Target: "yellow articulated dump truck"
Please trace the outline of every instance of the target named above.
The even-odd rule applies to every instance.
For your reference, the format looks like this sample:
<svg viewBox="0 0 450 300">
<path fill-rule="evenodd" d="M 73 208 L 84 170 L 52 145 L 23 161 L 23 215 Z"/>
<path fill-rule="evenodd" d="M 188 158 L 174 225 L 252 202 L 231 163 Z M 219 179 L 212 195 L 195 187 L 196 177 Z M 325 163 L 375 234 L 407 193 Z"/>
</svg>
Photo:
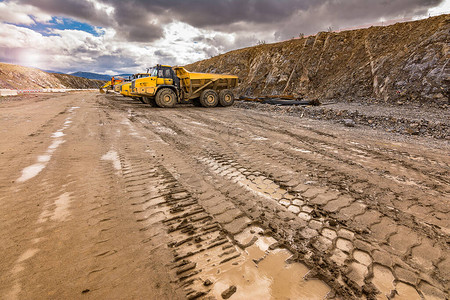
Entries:
<svg viewBox="0 0 450 300">
<path fill-rule="evenodd" d="M 234 102 L 234 93 L 230 90 L 238 85 L 238 77 L 231 75 L 200 73 L 189 72 L 183 67 L 173 67 L 162 65 L 159 65 L 149 70 L 149 76 L 144 78 L 139 78 L 132 81 L 131 86 L 131 96 L 139 97 L 143 97 L 143 101 L 153 106 L 166 107 L 173 107 L 178 103 L 192 103 L 196 106 L 210 107 L 221 106 L 231 106 Z"/>
<path fill-rule="evenodd" d="M 125 81 L 120 87 L 120 94 L 121 94 L 125 97 L 130 97 L 141 100 L 142 102 L 142 97 L 138 97 L 131 94 L 131 84 L 133 80 L 140 78 L 148 77 L 151 74 L 145 73 L 138 73 L 131 76 L 130 75 L 130 79 Z"/>
</svg>

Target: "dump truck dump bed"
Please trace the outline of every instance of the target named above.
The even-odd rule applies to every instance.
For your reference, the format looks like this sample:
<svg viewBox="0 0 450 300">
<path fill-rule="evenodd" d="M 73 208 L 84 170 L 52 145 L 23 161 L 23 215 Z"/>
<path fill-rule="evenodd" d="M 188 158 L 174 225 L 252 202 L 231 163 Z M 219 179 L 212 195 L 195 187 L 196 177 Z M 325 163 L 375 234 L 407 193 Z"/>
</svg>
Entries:
<svg viewBox="0 0 450 300">
<path fill-rule="evenodd" d="M 188 96 L 188 98 L 194 98 L 198 97 L 201 91 L 206 88 L 217 90 L 224 89 L 230 89 L 235 88 L 238 84 L 238 77 L 233 75 L 216 74 L 208 73 L 204 73 L 188 72 L 185 68 L 181 67 L 175 67 L 174 69 L 178 78 L 180 79 L 180 83 L 181 87 Z"/>
</svg>

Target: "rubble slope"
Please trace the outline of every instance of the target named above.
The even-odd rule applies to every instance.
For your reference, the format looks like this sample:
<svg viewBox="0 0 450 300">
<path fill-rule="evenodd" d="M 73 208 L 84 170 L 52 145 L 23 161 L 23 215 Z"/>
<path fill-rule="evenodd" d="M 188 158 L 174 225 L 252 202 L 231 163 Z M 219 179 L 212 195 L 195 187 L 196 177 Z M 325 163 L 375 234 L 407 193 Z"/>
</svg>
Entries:
<svg viewBox="0 0 450 300">
<path fill-rule="evenodd" d="M 103 81 L 97 80 L 93 80 L 74 76 L 65 74 L 49 73 L 43 71 L 35 68 L 25 67 L 17 65 L 2 63 L 0 63 L 0 89 L 30 89 L 53 88 L 97 88 L 103 85 Z"/>
<path fill-rule="evenodd" d="M 450 56 L 449 49 L 450 15 L 443 15 L 418 21 L 402 23 L 384 27 L 371 27 L 366 29 L 338 32 L 320 32 L 315 35 L 272 44 L 265 44 L 233 51 L 186 66 L 189 71 L 236 74 L 242 81 L 236 92 L 245 95 L 276 94 L 293 94 L 314 99 L 358 100 L 363 98 L 371 101 L 391 103 L 401 103 L 410 102 L 443 105 L 448 104 L 449 98 L 448 86 L 450 79 L 450 73 L 448 63 Z"/>
</svg>

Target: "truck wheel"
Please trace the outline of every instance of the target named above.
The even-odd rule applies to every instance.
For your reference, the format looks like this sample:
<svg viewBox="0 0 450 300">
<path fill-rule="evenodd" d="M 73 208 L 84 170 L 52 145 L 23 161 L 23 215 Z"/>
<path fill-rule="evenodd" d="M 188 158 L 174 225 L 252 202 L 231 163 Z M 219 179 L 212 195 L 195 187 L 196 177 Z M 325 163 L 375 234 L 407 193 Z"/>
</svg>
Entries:
<svg viewBox="0 0 450 300">
<path fill-rule="evenodd" d="M 157 107 L 156 102 L 154 98 L 146 97 L 142 97 L 145 104 L 149 104 L 152 107 L 156 107 L 156 105 Z"/>
<path fill-rule="evenodd" d="M 177 97 L 175 93 L 172 89 L 168 88 L 163 88 L 158 91 L 156 95 L 155 101 L 158 106 L 164 108 L 164 107 L 169 108 L 174 107 L 177 101 Z"/>
<path fill-rule="evenodd" d="M 215 107 L 219 103 L 219 99 L 218 95 L 215 91 L 211 89 L 206 89 L 208 90 L 205 90 L 201 93 L 200 100 L 201 105 L 205 107 Z"/>
<path fill-rule="evenodd" d="M 234 96 L 233 92 L 227 89 L 223 90 L 222 89 L 219 93 L 219 104 L 224 107 L 233 105 L 234 101 Z"/>
<path fill-rule="evenodd" d="M 144 104 L 146 104 L 144 97 L 138 97 L 138 100 Z"/>
</svg>

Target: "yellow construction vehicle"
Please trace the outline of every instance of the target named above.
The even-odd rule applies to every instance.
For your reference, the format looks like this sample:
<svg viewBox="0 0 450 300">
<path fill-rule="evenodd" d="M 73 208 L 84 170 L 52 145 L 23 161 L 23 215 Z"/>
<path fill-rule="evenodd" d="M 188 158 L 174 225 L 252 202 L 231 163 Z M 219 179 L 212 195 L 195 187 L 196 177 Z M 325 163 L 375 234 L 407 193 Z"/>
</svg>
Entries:
<svg viewBox="0 0 450 300">
<path fill-rule="evenodd" d="M 104 93 L 110 91 L 108 90 L 113 90 L 117 92 L 119 91 L 118 88 L 119 85 L 124 82 L 124 78 L 120 77 L 118 78 L 116 78 L 113 76 L 110 81 L 109 81 L 99 89 L 100 93 Z"/>
<path fill-rule="evenodd" d="M 125 78 L 121 77 L 119 77 L 114 79 L 113 90 L 118 93 L 119 91 L 120 93 L 120 88 L 125 82 Z"/>
<path fill-rule="evenodd" d="M 120 86 L 120 94 L 121 94 L 125 97 L 139 98 L 141 97 L 138 97 L 131 95 L 131 82 L 136 79 L 141 78 L 147 77 L 151 74 L 145 73 L 136 73 L 138 74 L 134 74 Z"/>
<path fill-rule="evenodd" d="M 133 80 L 131 84 L 131 96 L 139 97 L 143 97 L 143 101 L 153 106 L 166 107 L 173 107 L 177 103 L 192 103 L 196 106 L 210 107 L 221 106 L 231 106 L 234 102 L 234 95 L 231 89 L 236 87 L 238 83 L 238 77 L 231 75 L 200 73 L 189 72 L 183 67 L 172 67 L 164 65 L 159 65 L 149 70 L 150 76 Z"/>
<path fill-rule="evenodd" d="M 99 89 L 100 93 L 106 93 L 109 89 L 113 89 L 111 87 L 111 81 L 109 81 L 106 83 Z"/>
</svg>

